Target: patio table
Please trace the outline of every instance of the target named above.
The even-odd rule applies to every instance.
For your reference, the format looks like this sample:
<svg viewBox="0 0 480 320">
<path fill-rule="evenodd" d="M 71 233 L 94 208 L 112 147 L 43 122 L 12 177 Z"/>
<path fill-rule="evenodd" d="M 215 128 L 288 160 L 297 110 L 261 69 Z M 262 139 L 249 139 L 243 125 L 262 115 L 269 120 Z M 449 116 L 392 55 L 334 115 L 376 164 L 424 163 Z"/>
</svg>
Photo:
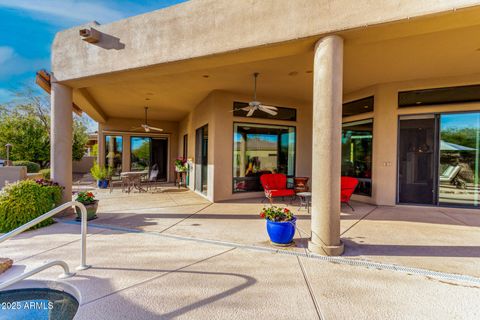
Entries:
<svg viewBox="0 0 480 320">
<path fill-rule="evenodd" d="M 300 192 L 296 194 L 300 199 L 300 205 L 299 209 L 301 209 L 304 207 L 306 208 L 308 213 L 310 213 L 310 206 L 312 193 L 310 192 Z"/>
<path fill-rule="evenodd" d="M 146 171 L 140 171 L 122 172 L 121 175 L 122 179 L 124 180 L 127 187 L 127 193 L 130 193 L 132 189 L 136 189 L 140 192 L 146 192 L 148 191 L 141 186 L 141 182 L 142 178 L 146 176 L 149 172 L 145 170 Z"/>
</svg>

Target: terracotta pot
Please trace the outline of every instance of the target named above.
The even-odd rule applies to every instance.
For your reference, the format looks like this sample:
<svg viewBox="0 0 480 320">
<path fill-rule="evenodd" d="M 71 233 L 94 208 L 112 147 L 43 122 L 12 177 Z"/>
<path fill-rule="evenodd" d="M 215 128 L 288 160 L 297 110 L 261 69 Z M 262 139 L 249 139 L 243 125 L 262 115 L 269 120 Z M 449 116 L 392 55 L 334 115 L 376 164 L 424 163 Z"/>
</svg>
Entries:
<svg viewBox="0 0 480 320">
<path fill-rule="evenodd" d="M 309 191 L 308 182 L 309 178 L 307 177 L 294 177 L 294 187 L 295 193 L 303 192 L 307 192 Z"/>
</svg>

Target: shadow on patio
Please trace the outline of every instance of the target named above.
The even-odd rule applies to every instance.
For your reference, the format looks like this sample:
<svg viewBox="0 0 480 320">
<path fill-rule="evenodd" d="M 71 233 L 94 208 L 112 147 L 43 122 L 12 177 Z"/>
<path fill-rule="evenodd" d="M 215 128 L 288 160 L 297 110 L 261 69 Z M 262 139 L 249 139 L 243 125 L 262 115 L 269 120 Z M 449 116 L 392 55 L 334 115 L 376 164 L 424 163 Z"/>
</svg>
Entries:
<svg viewBox="0 0 480 320">
<path fill-rule="evenodd" d="M 377 244 L 367 244 L 355 242 L 354 240 L 347 238 L 342 238 L 346 247 L 344 256 L 394 256 L 417 257 L 480 257 L 480 246 L 459 246 L 437 245 L 399 245 Z"/>
<path fill-rule="evenodd" d="M 387 207 L 378 207 L 363 203 L 353 202 L 354 211 L 342 206 L 341 223 L 341 236 L 345 243 L 345 256 L 372 259 L 381 262 L 396 263 L 419 267 L 427 267 L 439 271 L 476 273 L 480 274 L 480 261 L 473 263 L 470 259 L 480 257 L 480 215 L 473 210 L 468 210 L 445 208 L 431 208 L 407 206 Z M 125 196 L 114 194 L 103 194 L 98 218 L 94 224 L 118 226 L 182 237 L 219 241 L 272 248 L 265 230 L 265 224 L 258 214 L 264 205 L 259 198 L 211 203 L 192 192 L 139 194 Z M 288 200 L 277 205 L 281 206 L 288 205 L 298 215 L 297 228 L 294 246 L 281 249 L 304 253 L 310 234 L 310 214 L 305 210 L 298 210 L 297 204 L 290 205 Z M 448 263 L 437 261 L 441 257 L 450 257 Z"/>
</svg>

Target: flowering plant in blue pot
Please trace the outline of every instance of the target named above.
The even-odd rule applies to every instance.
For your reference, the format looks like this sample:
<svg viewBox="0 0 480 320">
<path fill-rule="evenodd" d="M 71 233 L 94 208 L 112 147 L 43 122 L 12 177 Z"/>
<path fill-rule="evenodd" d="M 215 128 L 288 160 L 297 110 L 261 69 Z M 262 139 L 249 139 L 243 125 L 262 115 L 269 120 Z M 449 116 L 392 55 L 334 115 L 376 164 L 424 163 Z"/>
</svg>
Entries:
<svg viewBox="0 0 480 320">
<path fill-rule="evenodd" d="M 266 224 L 267 232 L 270 238 L 270 241 L 275 245 L 285 246 L 291 244 L 295 234 L 296 222 L 297 218 L 293 214 L 288 208 L 281 208 L 274 206 L 269 207 L 264 207 L 260 213 L 260 216 L 266 220 Z"/>
</svg>

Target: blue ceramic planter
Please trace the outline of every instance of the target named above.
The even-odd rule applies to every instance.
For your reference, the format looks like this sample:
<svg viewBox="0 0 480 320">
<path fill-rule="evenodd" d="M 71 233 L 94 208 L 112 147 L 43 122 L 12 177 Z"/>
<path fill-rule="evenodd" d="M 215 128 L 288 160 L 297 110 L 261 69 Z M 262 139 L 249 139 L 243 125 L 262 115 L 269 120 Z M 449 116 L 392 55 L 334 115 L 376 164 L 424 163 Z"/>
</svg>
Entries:
<svg viewBox="0 0 480 320">
<path fill-rule="evenodd" d="M 277 222 L 266 220 L 267 232 L 269 236 L 272 243 L 280 245 L 287 245 L 291 243 L 295 234 L 296 221 L 297 219 L 295 216 L 291 221 L 281 222 Z"/>
<path fill-rule="evenodd" d="M 98 180 L 97 183 L 98 188 L 105 189 L 108 187 L 108 180 Z"/>
</svg>

